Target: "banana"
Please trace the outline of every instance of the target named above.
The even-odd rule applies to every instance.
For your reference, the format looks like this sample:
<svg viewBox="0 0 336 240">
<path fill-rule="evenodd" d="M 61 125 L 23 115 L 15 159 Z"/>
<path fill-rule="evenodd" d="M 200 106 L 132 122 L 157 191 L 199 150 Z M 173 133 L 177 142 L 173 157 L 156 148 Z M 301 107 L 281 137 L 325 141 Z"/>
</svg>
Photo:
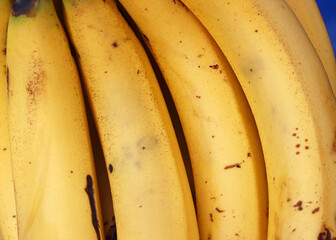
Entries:
<svg viewBox="0 0 336 240">
<path fill-rule="evenodd" d="M 267 185 L 263 155 L 259 137 L 252 113 L 242 90 L 230 66 L 221 51 L 206 30 L 198 20 L 180 1 L 160 0 L 119 0 L 122 5 L 140 29 L 162 71 L 175 103 L 187 141 L 194 175 L 198 220 L 201 239 L 266 239 L 267 233 Z"/>
<path fill-rule="evenodd" d="M 147 56 L 142 46 L 118 10 L 115 2 L 108 0 L 104 1 L 96 0 L 63 0 L 63 4 L 65 20 L 69 34 L 78 55 L 78 60 L 103 149 L 108 171 L 116 222 L 118 240 L 127 240 L 131 239 L 146 240 L 199 239 L 199 235 L 193 202 L 181 154 L 171 120 L 156 78 Z"/>
<path fill-rule="evenodd" d="M 16 207 L 15 202 L 14 187 L 13 183 L 11 161 L 10 148 L 8 127 L 7 106 L 7 92 L 6 69 L 6 43 L 8 22 L 11 9 L 11 2 L 8 0 L 0 0 L 0 68 L 1 66 L 0 75 L 0 167 L 0 234 L 0 239 L 7 240 L 17 240 L 17 230 Z"/>
<path fill-rule="evenodd" d="M 17 0 L 13 5 L 9 22 L 7 47 L 8 107 L 10 141 L 12 157 L 13 174 L 16 197 L 19 239 L 30 240 L 67 240 L 91 239 L 99 240 L 104 239 L 103 226 L 98 189 L 82 91 L 76 66 L 70 51 L 68 41 L 56 14 L 53 4 L 51 0 Z"/>
<path fill-rule="evenodd" d="M 301 23 L 306 32 L 309 37 L 323 64 L 329 79 L 334 95 L 336 95 L 336 61 L 335 56 L 331 42 L 325 25 L 317 4 L 315 0 L 285 0 L 289 5 Z"/>
<path fill-rule="evenodd" d="M 290 240 L 295 239 L 332 239 L 336 237 L 336 117 L 336 102 L 329 84 L 327 76 L 319 58 L 304 30 L 286 2 L 282 0 L 267 1 L 263 0 L 230 1 L 214 0 L 183 0 L 187 7 L 198 17 L 215 39 L 226 56 L 238 78 L 249 102 L 257 124 L 264 154 L 269 190 L 269 218 L 268 239 Z"/>
</svg>

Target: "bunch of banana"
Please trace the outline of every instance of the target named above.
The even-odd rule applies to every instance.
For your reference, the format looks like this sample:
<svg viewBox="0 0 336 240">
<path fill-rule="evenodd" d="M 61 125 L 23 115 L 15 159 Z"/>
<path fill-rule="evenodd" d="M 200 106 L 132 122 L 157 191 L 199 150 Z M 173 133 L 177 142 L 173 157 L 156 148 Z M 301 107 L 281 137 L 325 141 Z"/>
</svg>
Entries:
<svg viewBox="0 0 336 240">
<path fill-rule="evenodd" d="M 228 239 L 311 240 L 336 240 L 336 235 L 336 84 L 336 60 L 322 19 L 314 0 L 248 0 L 242 1 L 206 0 L 14 0 L 0 0 L 0 49 L 0 109 L 0 240 L 92 240 L 224 240 Z M 191 162 L 192 169 L 184 164 L 186 153 Z M 185 137 L 187 149 L 180 142 Z M 192 195 L 195 191 L 195 204 Z"/>
<path fill-rule="evenodd" d="M 23 240 L 103 239 L 103 224 L 95 170 L 85 109 L 80 82 L 75 63 L 72 57 L 65 33 L 57 17 L 55 9 L 51 0 L 18 0 L 13 4 L 8 26 L 7 57 L 8 104 L 10 144 L 18 225 L 18 239 Z"/>
<path fill-rule="evenodd" d="M 182 0 L 186 5 L 202 22 L 215 39 L 226 56 L 237 76 L 247 97 L 256 121 L 263 149 L 265 159 L 269 193 L 269 210 L 268 239 L 335 239 L 336 233 L 336 102 L 325 71 L 321 62 L 302 26 L 288 5 L 284 0 L 274 0 L 270 1 L 260 0 L 233 1 L 203 0 Z"/>
<path fill-rule="evenodd" d="M 10 0 L 0 0 L 0 50 L 1 48 L 0 57 L 0 239 L 17 240 L 17 224 L 15 200 L 12 172 L 8 126 L 7 107 L 7 102 L 6 98 L 7 94 L 6 67 L 6 47 L 7 27 L 11 8 L 11 4 Z"/>
<path fill-rule="evenodd" d="M 229 64 L 212 38 L 194 15 L 179 1 L 161 0 L 119 0 L 122 5 L 133 19 L 144 35 L 145 39 L 159 66 L 171 92 L 182 124 L 189 150 L 194 175 L 198 221 L 201 239 L 232 239 L 236 238 L 249 239 L 265 239 L 267 234 L 267 184 L 263 156 L 257 129 L 251 112 L 243 92 Z"/>
<path fill-rule="evenodd" d="M 125 240 L 170 239 L 198 239 L 198 230 L 194 207 L 185 169 L 173 127 L 161 92 L 156 78 L 147 56 L 142 46 L 118 10 L 115 2 L 110 0 L 63 0 L 65 22 L 76 51 L 84 83 L 102 145 L 108 171 L 115 215 L 118 239 Z"/>
</svg>

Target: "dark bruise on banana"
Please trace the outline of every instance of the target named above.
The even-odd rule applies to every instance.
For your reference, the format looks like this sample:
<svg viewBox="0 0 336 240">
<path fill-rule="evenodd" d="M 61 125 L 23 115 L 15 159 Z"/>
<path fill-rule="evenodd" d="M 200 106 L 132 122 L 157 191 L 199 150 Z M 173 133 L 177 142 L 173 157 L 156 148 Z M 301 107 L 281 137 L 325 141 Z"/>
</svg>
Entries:
<svg viewBox="0 0 336 240">
<path fill-rule="evenodd" d="M 113 168 L 112 164 L 109 164 L 109 165 L 108 169 L 111 174 L 113 172 Z"/>
<path fill-rule="evenodd" d="M 99 228 L 100 227 L 99 224 L 97 214 L 96 204 L 95 202 L 93 184 L 93 180 L 91 176 L 89 175 L 88 174 L 86 179 L 87 181 L 87 185 L 85 189 L 89 199 L 91 209 L 92 223 L 96 232 L 98 240 L 101 240 Z"/>
<path fill-rule="evenodd" d="M 9 94 L 9 74 L 10 74 L 8 66 L 6 68 L 6 83 L 7 91 Z"/>
<path fill-rule="evenodd" d="M 318 240 L 336 240 L 336 237 L 332 237 L 331 234 L 330 230 L 326 227 L 324 226 L 322 230 L 321 231 L 318 236 Z"/>
<path fill-rule="evenodd" d="M 34 17 L 36 14 L 36 8 L 40 1 L 41 0 L 15 0 L 14 4 L 12 6 L 11 15 L 15 17 L 18 17 L 22 15 L 26 15 L 28 17 Z"/>
</svg>

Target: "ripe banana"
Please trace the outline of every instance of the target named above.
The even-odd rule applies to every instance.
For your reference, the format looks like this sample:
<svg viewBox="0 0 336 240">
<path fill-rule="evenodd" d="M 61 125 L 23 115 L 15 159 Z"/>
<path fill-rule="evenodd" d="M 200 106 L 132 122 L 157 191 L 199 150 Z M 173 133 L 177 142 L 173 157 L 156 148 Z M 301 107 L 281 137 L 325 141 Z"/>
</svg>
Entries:
<svg viewBox="0 0 336 240">
<path fill-rule="evenodd" d="M 9 102 L 8 113 L 14 184 L 15 188 L 18 220 L 18 231 L 19 239 L 30 240 L 55 240 L 104 239 L 103 227 L 98 190 L 90 139 L 81 87 L 75 63 L 72 57 L 66 36 L 58 19 L 51 0 L 29 0 L 25 1 L 17 0 L 12 8 L 8 29 L 7 56 L 8 98 Z"/>
<path fill-rule="evenodd" d="M 267 187 L 264 161 L 260 141 L 255 123 L 247 101 L 235 75 L 221 51 L 206 30 L 198 20 L 180 1 L 160 0 L 119 0 L 145 36 L 146 41 L 161 69 L 174 100 L 182 124 L 189 150 L 194 176 L 196 195 L 197 213 L 201 239 L 266 239 L 267 233 Z"/>
<path fill-rule="evenodd" d="M 71 38 L 77 52 L 81 70 L 102 145 L 108 170 L 116 222 L 118 240 L 127 240 L 131 239 L 146 240 L 199 239 L 197 223 L 191 194 L 181 154 L 167 109 L 154 73 L 144 49 L 118 10 L 115 2 L 108 0 L 104 1 L 96 0 L 63 0 L 65 21 Z"/>
<path fill-rule="evenodd" d="M 7 93 L 6 70 L 6 48 L 7 28 L 11 7 L 11 2 L 8 0 L 0 0 L 0 69 L 0 140 L 0 210 L 0 239 L 9 240 L 17 240 L 17 228 L 16 209 L 12 173 L 10 149 L 8 128 L 7 105 Z"/>
<path fill-rule="evenodd" d="M 315 0 L 286 0 L 289 5 L 301 23 L 306 32 L 309 37 L 323 64 L 328 77 L 335 96 L 336 94 L 336 61 L 335 56 L 331 42 L 325 25 L 317 4 Z"/>
<path fill-rule="evenodd" d="M 268 238 L 289 240 L 294 239 L 331 239 L 336 236 L 336 117 L 336 103 L 326 74 L 319 58 L 304 30 L 286 2 L 282 0 L 267 1 L 263 0 L 229 1 L 207 0 L 182 0 L 203 23 L 220 46 L 234 70 L 241 84 L 249 102 L 257 123 L 265 158 L 269 190 L 269 221 Z"/>
</svg>

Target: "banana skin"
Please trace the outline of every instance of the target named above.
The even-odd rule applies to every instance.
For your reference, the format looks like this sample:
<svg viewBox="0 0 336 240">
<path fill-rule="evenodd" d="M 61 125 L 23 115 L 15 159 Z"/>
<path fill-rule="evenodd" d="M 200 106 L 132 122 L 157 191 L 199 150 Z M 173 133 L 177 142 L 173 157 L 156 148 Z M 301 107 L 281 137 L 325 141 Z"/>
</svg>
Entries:
<svg viewBox="0 0 336 240">
<path fill-rule="evenodd" d="M 324 68 L 315 50 L 300 23 L 287 3 L 283 0 L 264 1 L 260 0 L 236 1 L 219 1 L 183 0 L 187 7 L 198 17 L 214 38 L 224 53 L 231 65 L 245 93 L 254 115 L 260 136 L 265 159 L 269 193 L 269 213 L 268 238 L 289 240 L 294 239 L 331 239 L 336 237 L 336 147 L 336 102 Z"/>
<path fill-rule="evenodd" d="M 0 50 L 1 48 L 0 57 L 0 167 L 0 234 L 0 239 L 9 240 L 17 240 L 17 223 L 16 208 L 13 182 L 11 161 L 10 146 L 10 142 L 8 128 L 7 96 L 6 60 L 6 52 L 7 30 L 8 22 L 11 10 L 11 1 L 7 0 L 0 0 Z"/>
<path fill-rule="evenodd" d="M 330 84 L 332 88 L 334 94 L 336 97 L 336 60 L 334 52 L 329 35 L 318 7 L 315 0 L 286 0 L 286 1 L 293 11 L 303 27 L 322 62 L 329 79 Z"/>
<path fill-rule="evenodd" d="M 33 240 L 40 240 L 47 239 L 56 240 L 103 239 L 104 234 L 96 176 L 82 92 L 78 74 L 74 60 L 71 55 L 68 41 L 56 14 L 52 0 L 23 1 L 19 0 L 13 4 L 8 27 L 7 50 L 8 110 L 10 142 L 18 224 L 18 239 Z"/>
<path fill-rule="evenodd" d="M 133 239 L 144 240 L 199 239 L 198 229 L 195 211 L 183 161 L 171 120 L 156 78 L 145 51 L 127 23 L 118 10 L 115 2 L 110 0 L 103 1 L 93 0 L 63 0 L 65 22 L 71 39 L 75 48 L 84 83 L 104 153 L 110 184 L 116 223 L 118 239 L 124 240 Z"/>
<path fill-rule="evenodd" d="M 190 155 L 195 184 L 198 222 L 200 231 L 200 239 L 236 239 L 239 235 L 239 239 L 266 239 L 267 231 L 267 185 L 263 155 L 255 122 L 245 96 L 229 64 L 215 42 L 200 22 L 180 1 L 160 0 L 120 0 L 121 4 L 140 29 L 148 46 L 156 60 L 168 85 L 175 103 L 186 139 Z"/>
</svg>

